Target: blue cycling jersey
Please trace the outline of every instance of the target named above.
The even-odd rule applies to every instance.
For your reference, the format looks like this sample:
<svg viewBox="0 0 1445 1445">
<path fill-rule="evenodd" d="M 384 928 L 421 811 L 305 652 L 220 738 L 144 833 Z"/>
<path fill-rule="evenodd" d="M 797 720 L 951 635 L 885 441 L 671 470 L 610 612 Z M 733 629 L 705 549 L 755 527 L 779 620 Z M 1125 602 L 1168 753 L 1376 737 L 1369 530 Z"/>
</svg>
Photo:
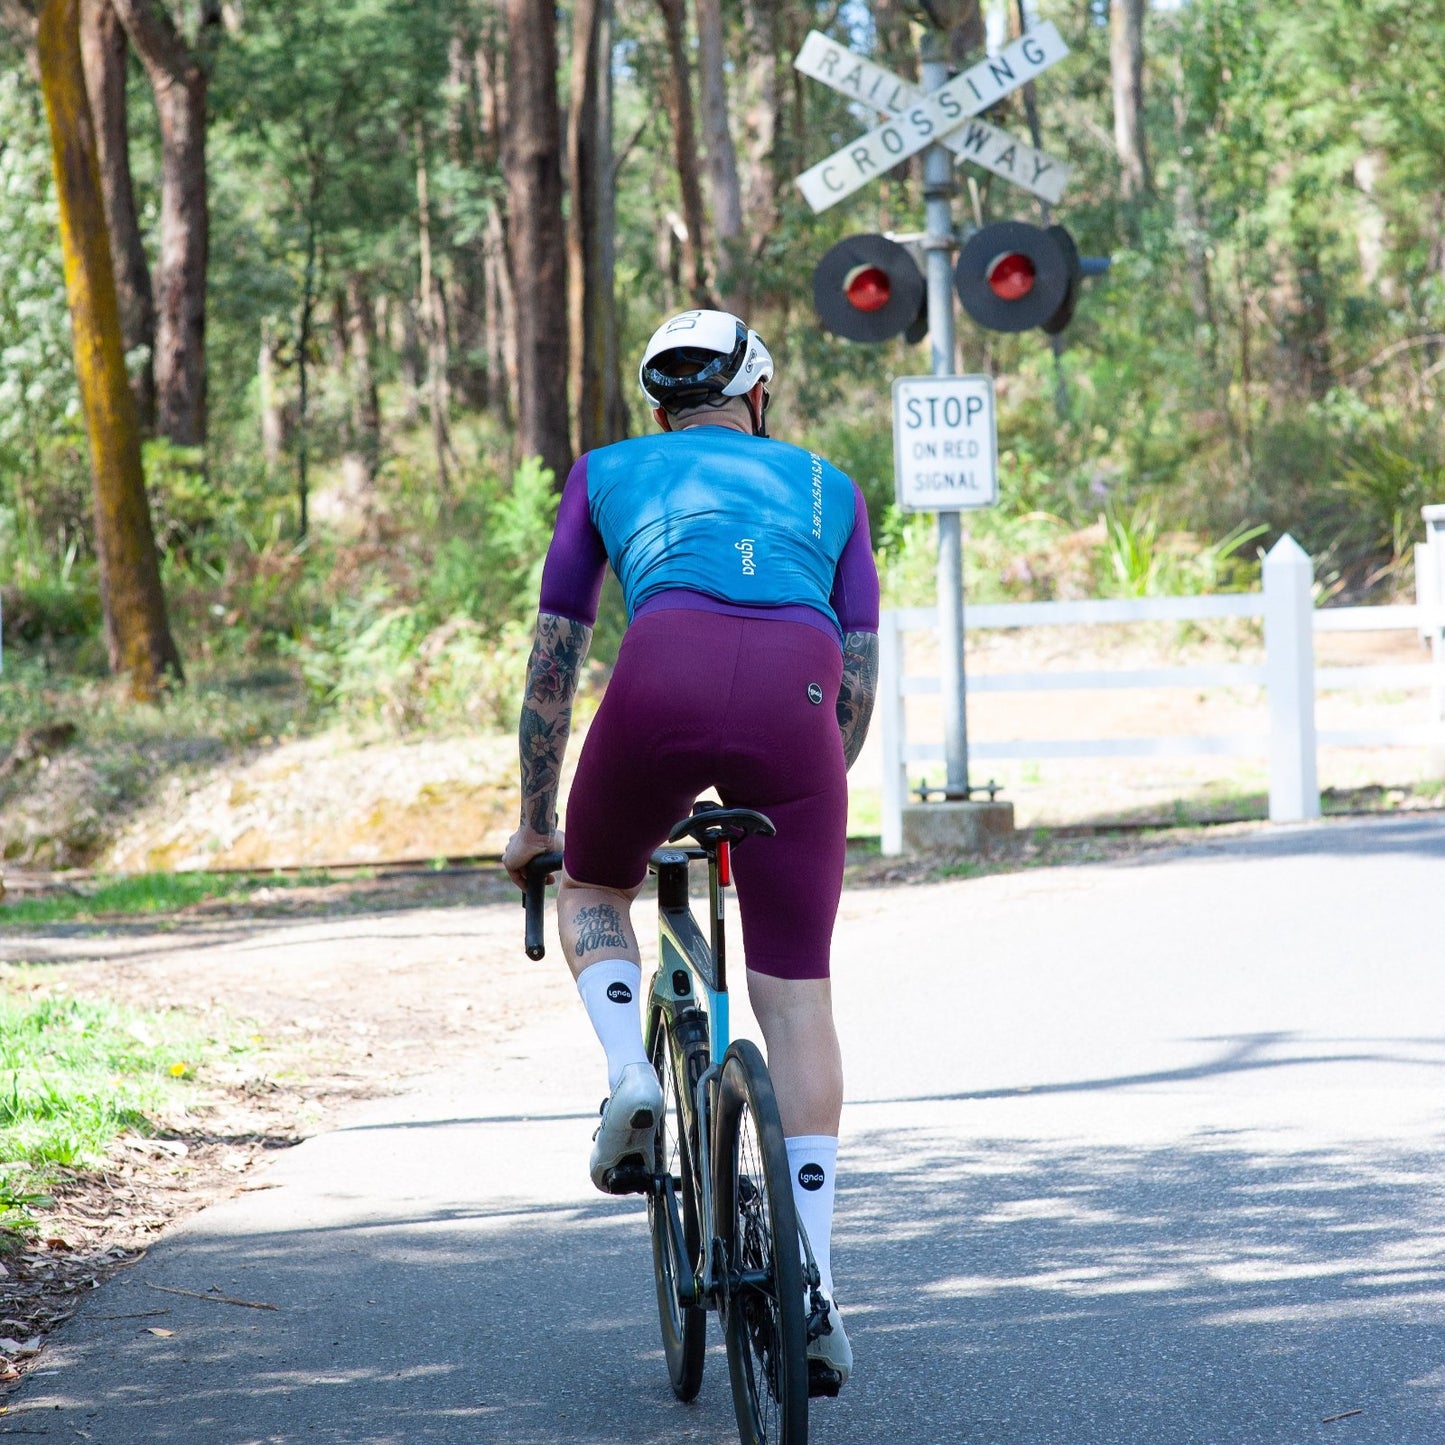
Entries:
<svg viewBox="0 0 1445 1445">
<path fill-rule="evenodd" d="M 773 607 L 804 604 L 839 622 L 830 603 L 838 561 L 855 527 L 855 489 L 849 478 L 826 460 L 799 447 L 714 426 L 696 427 L 629 440 L 587 454 L 586 483 L 591 517 L 618 574 L 630 619 L 647 599 L 670 590 L 694 591 L 746 606 Z"/>
</svg>

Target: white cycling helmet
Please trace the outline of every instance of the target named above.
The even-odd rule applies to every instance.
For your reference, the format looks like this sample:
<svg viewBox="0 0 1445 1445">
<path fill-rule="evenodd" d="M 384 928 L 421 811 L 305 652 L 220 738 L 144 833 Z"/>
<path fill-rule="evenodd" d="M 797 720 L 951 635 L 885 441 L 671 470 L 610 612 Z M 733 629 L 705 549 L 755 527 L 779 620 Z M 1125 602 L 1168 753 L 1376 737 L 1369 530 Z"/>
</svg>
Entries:
<svg viewBox="0 0 1445 1445">
<path fill-rule="evenodd" d="M 775 373 L 772 358 L 761 338 L 737 317 L 724 311 L 699 309 L 683 312 L 664 323 L 652 336 L 644 352 L 639 371 L 640 387 L 650 406 L 667 409 L 714 403 L 749 392 L 759 382 L 769 382 Z"/>
</svg>

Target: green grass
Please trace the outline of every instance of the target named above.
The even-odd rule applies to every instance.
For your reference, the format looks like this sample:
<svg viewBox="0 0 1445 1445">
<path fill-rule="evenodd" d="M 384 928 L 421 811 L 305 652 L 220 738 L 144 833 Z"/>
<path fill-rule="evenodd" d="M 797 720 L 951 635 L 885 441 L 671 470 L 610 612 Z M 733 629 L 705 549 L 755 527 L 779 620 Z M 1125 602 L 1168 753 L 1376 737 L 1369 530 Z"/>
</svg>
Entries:
<svg viewBox="0 0 1445 1445">
<path fill-rule="evenodd" d="M 137 1012 L 108 1002 L 44 992 L 35 987 L 36 971 L 9 967 L 0 977 L 0 1248 L 33 1228 L 35 1212 L 53 1204 L 49 1194 L 61 1169 L 85 1169 L 100 1166 L 110 1141 L 123 1132 L 153 1133 L 159 1119 L 185 1106 L 194 1075 L 215 1045 L 176 1012 Z"/>
<path fill-rule="evenodd" d="M 260 886 L 272 889 L 321 884 L 331 881 L 331 875 L 322 871 L 293 874 L 265 873 L 215 873 L 191 872 L 98 876 L 67 892 L 18 899 L 0 906 L 0 926 L 43 926 L 56 923 L 92 921 L 107 918 L 171 913 L 205 901 L 245 902 Z"/>
</svg>

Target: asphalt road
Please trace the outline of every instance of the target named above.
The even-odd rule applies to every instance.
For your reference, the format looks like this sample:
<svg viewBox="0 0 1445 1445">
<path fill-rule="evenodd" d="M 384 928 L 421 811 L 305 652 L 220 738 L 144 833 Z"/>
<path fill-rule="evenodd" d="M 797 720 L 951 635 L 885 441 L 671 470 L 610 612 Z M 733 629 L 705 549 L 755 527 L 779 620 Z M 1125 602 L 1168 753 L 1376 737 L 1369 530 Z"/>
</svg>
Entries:
<svg viewBox="0 0 1445 1445">
<path fill-rule="evenodd" d="M 812 1441 L 1040 1445 L 1436 1445 L 1445 1438 L 1445 826 L 1430 817 L 1274 830 L 1143 861 L 853 894 L 845 899 L 835 974 L 849 1082 L 835 1260 L 858 1368 L 838 1402 L 814 1402 Z M 714 1349 L 700 1400 L 687 1408 L 671 1400 L 658 1347 L 642 1206 L 591 1194 L 584 1166 L 601 1079 L 580 1009 L 565 1000 L 453 1073 L 278 1158 L 260 1189 L 205 1212 L 95 1296 L 58 1338 L 0 1423 L 0 1433 L 103 1442 L 515 1442 L 519 1445 L 723 1444 L 735 1439 L 723 1357 Z"/>
</svg>

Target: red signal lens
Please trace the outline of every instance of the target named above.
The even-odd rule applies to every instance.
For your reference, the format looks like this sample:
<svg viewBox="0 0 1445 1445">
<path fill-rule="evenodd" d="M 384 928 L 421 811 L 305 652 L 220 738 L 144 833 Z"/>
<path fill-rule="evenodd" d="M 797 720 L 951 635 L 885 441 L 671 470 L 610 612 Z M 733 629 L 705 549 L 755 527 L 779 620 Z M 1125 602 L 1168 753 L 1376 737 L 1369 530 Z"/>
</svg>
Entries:
<svg viewBox="0 0 1445 1445">
<path fill-rule="evenodd" d="M 987 269 L 986 280 L 991 290 L 1001 299 L 1007 301 L 1017 301 L 1027 296 L 1033 288 L 1036 276 L 1034 264 L 1027 255 L 1015 252 L 1000 254 Z"/>
<path fill-rule="evenodd" d="M 844 292 L 853 308 L 865 312 L 875 312 L 887 305 L 892 296 L 892 284 L 886 272 L 874 265 L 859 268 L 850 274 L 844 284 Z"/>
</svg>

